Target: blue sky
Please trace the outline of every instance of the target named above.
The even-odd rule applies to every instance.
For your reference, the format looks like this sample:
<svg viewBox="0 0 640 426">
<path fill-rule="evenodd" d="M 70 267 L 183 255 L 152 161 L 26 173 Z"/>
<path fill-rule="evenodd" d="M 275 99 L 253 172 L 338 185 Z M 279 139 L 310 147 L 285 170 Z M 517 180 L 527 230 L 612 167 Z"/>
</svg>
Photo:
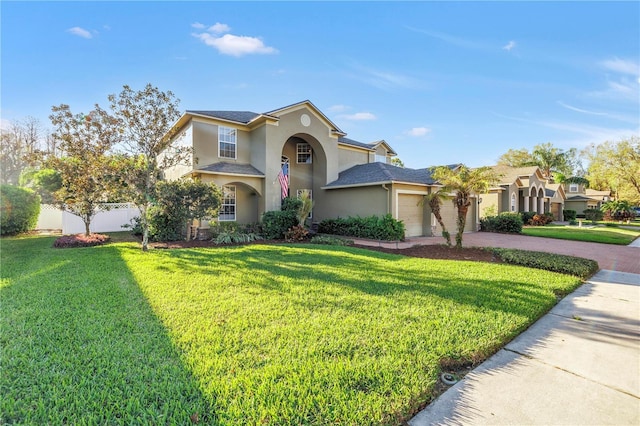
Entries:
<svg viewBox="0 0 640 426">
<path fill-rule="evenodd" d="M 74 112 L 89 111 L 95 102 L 107 107 L 107 94 L 118 93 L 125 83 L 138 90 L 148 83 L 175 93 L 182 109 L 267 111 L 309 99 L 351 138 L 365 143 L 385 139 L 409 168 L 462 162 L 470 166 L 491 165 L 510 148 L 529 148 L 546 141 L 564 149 L 640 135 L 640 2 L 628 2 L 254 2 L 1 2 L 1 106 L 2 123 L 32 115 L 48 126 L 51 105 L 69 104 Z"/>
</svg>

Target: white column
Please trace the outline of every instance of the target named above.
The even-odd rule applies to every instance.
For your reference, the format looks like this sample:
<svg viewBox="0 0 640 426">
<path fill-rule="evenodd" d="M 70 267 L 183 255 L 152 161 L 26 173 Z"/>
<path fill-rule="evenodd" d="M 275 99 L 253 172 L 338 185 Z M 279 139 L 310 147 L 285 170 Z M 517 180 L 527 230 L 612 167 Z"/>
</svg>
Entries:
<svg viewBox="0 0 640 426">
<path fill-rule="evenodd" d="M 529 210 L 529 196 L 524 196 L 524 199 L 523 212 L 528 212 Z"/>
<path fill-rule="evenodd" d="M 537 203 L 538 198 L 536 196 L 532 196 L 531 198 L 532 202 L 532 211 L 536 213 L 538 213 L 537 209 L 538 207 L 538 201 Z"/>
<path fill-rule="evenodd" d="M 539 201 L 539 213 L 542 214 L 543 214 L 545 209 L 544 210 L 544 205 L 545 201 L 543 197 L 541 197 Z"/>
</svg>

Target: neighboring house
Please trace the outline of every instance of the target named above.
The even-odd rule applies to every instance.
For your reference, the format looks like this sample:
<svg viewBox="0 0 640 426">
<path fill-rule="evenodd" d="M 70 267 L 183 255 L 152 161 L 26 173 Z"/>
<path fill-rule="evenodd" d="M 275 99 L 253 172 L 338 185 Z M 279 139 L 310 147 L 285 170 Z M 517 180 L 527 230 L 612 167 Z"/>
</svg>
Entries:
<svg viewBox="0 0 640 426">
<path fill-rule="evenodd" d="M 606 202 L 611 200 L 611 196 L 609 191 L 600 191 L 587 188 L 584 184 L 572 183 L 565 183 L 564 187 L 567 197 L 565 204 L 565 209 L 571 210 L 575 210 L 578 215 L 583 216 L 586 209 L 598 209 Z"/>
<path fill-rule="evenodd" d="M 499 183 L 490 189 L 488 193 L 481 194 L 480 217 L 507 212 L 529 212 L 544 213 L 560 208 L 557 204 L 562 204 L 562 192 L 558 193 L 554 190 L 553 198 L 547 190 L 549 186 L 540 169 L 536 166 L 518 168 L 502 165 L 490 166 L 500 177 Z"/>
<path fill-rule="evenodd" d="M 566 195 L 563 184 L 555 184 L 547 183 L 545 191 L 547 197 L 549 201 L 549 208 L 548 212 L 552 214 L 555 220 L 560 221 L 564 220 L 563 213 L 564 208 L 565 210 Z"/>
<path fill-rule="evenodd" d="M 396 153 L 384 140 L 365 144 L 348 138 L 346 134 L 309 101 L 304 101 L 264 113 L 244 111 L 186 111 L 173 126 L 178 145 L 193 147 L 193 154 L 189 164 L 172 167 L 164 171 L 165 179 L 188 177 L 214 183 L 223 189 L 223 200 L 218 220 L 245 223 L 258 222 L 265 211 L 280 210 L 282 196 L 297 196 L 302 190 L 309 190 L 314 201 L 311 221 L 318 222 L 327 218 L 392 214 L 394 218 L 405 221 L 406 236 L 432 235 L 431 223 L 436 223 L 428 207 L 420 204 L 423 197 L 438 188 L 427 169 L 418 170 L 401 168 L 388 163 Z M 467 230 L 475 230 L 478 222 L 475 206 L 468 213 Z M 452 203 L 445 203 L 445 212 L 453 230 L 455 224 L 455 211 Z"/>
</svg>

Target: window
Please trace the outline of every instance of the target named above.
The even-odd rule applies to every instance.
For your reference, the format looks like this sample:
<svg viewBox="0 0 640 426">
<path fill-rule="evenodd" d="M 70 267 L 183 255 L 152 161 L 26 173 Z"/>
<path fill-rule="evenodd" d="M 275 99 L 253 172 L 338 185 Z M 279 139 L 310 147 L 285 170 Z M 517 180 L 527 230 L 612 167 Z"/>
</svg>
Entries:
<svg viewBox="0 0 640 426">
<path fill-rule="evenodd" d="M 236 159 L 236 145 L 237 133 L 236 129 L 222 126 L 218 126 L 219 144 L 219 157 L 224 158 Z"/>
<path fill-rule="evenodd" d="M 312 191 L 311 189 L 298 189 L 297 192 L 297 197 L 298 199 L 301 198 L 303 192 L 306 191 L 308 192 L 309 196 L 310 199 L 313 200 Z M 308 216 L 311 220 L 312 216 L 312 211 L 310 211 Z"/>
<path fill-rule="evenodd" d="M 312 163 L 312 149 L 310 145 L 306 143 L 297 143 L 297 163 L 304 163 L 308 164 Z"/>
<path fill-rule="evenodd" d="M 375 162 L 387 163 L 387 159 L 386 155 L 382 155 L 376 154 L 375 157 Z"/>
<path fill-rule="evenodd" d="M 578 192 L 578 184 L 570 184 L 569 188 L 569 192 Z"/>
<path fill-rule="evenodd" d="M 223 194 L 223 198 L 222 203 L 219 214 L 219 221 L 236 221 L 236 187 L 233 185 L 226 185 L 222 187 Z"/>
<path fill-rule="evenodd" d="M 511 212 L 515 212 L 516 210 L 516 197 L 515 193 L 512 193 L 511 198 Z"/>
</svg>

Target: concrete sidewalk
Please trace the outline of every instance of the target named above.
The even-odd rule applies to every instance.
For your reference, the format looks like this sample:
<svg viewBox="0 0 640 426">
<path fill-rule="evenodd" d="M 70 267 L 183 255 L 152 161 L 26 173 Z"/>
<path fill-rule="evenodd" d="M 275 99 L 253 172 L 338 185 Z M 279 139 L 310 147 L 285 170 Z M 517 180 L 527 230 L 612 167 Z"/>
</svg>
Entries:
<svg viewBox="0 0 640 426">
<path fill-rule="evenodd" d="M 547 314 L 496 354 L 447 391 L 409 422 L 410 426 L 433 425 L 497 425 L 501 424 L 588 425 L 640 425 L 640 274 L 601 270 L 573 293 L 565 298 Z"/>
</svg>

